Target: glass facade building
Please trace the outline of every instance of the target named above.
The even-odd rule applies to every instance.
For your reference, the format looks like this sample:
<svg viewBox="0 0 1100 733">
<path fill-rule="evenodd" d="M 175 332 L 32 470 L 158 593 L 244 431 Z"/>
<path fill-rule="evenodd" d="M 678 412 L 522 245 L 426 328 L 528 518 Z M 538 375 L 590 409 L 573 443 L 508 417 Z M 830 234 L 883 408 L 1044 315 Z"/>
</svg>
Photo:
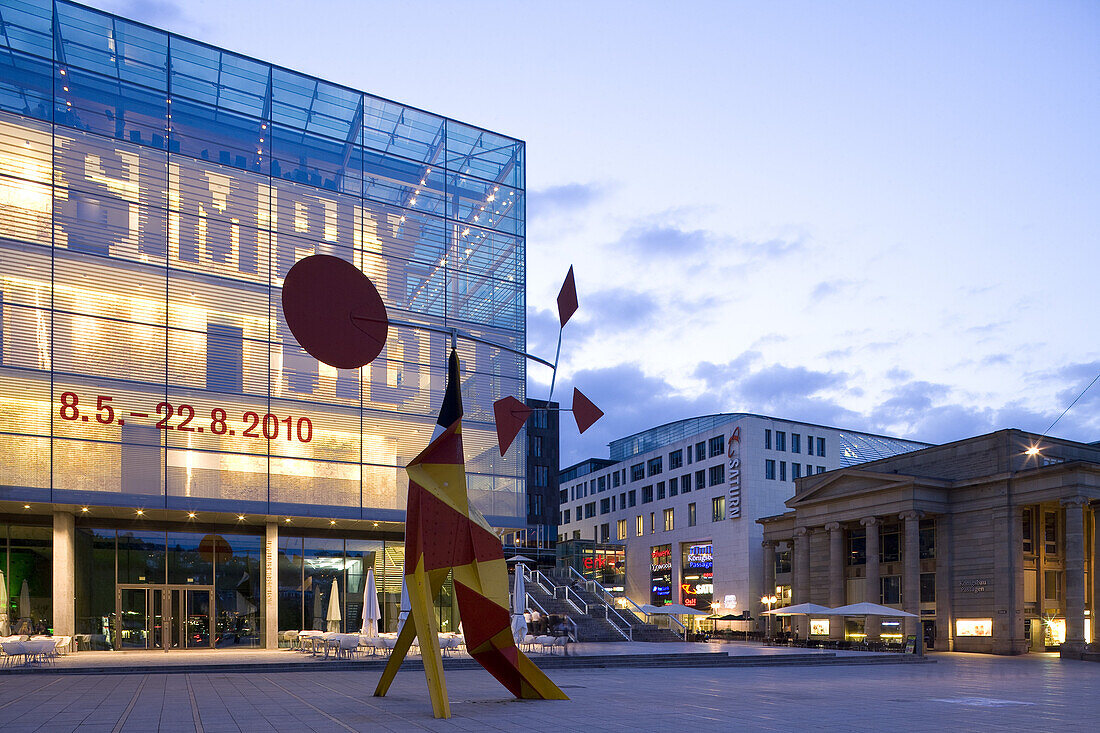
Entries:
<svg viewBox="0 0 1100 733">
<path fill-rule="evenodd" d="M 407 481 L 403 467 L 429 440 L 445 384 L 446 336 L 413 328 L 391 327 L 386 347 L 374 362 L 358 370 L 338 370 L 319 363 L 298 346 L 281 315 L 282 280 L 295 261 L 314 253 L 332 254 L 358 266 L 375 283 L 392 317 L 408 322 L 458 328 L 523 351 L 525 344 L 524 146 L 523 142 L 68 2 L 0 0 L 0 455 L 0 510 L 27 527 L 61 510 L 76 513 L 77 557 L 85 543 L 124 558 L 122 519 L 139 510 L 162 521 L 231 522 L 228 529 L 209 528 L 208 536 L 261 536 L 271 522 L 301 526 L 310 517 L 334 531 L 377 533 L 378 550 L 340 548 L 340 573 L 369 556 L 381 563 L 383 543 L 399 544 Z M 521 357 L 489 346 L 460 341 L 470 501 L 497 526 L 522 527 L 525 521 L 523 438 L 500 458 L 492 423 L 492 401 L 509 394 L 524 399 L 525 365 Z M 212 559 L 211 603 L 244 608 L 261 604 L 259 588 L 223 591 Z M 300 593 L 311 565 L 308 537 L 298 552 Z M 311 617 L 313 596 L 299 598 L 295 619 Z M 171 533 L 188 529 L 165 525 L 164 558 L 170 558 Z M 23 580 L 8 573 L 9 596 L 17 597 Z M 280 583 L 279 612 L 295 607 Z M 326 542 L 351 542 L 351 535 L 319 534 Z M 341 576 L 340 593 L 347 596 L 350 577 Z"/>
</svg>

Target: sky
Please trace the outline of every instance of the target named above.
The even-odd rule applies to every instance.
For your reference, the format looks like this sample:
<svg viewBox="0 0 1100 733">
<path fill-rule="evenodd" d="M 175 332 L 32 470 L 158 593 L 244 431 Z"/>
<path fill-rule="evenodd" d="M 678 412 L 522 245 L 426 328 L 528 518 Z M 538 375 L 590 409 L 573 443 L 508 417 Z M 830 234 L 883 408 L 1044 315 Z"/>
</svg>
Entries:
<svg viewBox="0 0 1100 733">
<path fill-rule="evenodd" d="M 580 309 L 565 329 L 555 395 L 567 408 L 575 385 L 607 414 L 582 436 L 563 414 L 560 465 L 608 455 L 608 441 L 677 419 L 716 412 L 749 412 L 936 443 L 1011 427 L 1043 433 L 1100 372 L 1100 4 L 1085 0 L 888 3 L 874 2 L 389 2 L 250 0 L 90 0 L 88 4 L 256 57 L 522 139 L 527 143 L 528 349 L 552 360 L 558 332 L 554 300 L 569 265 L 575 267 Z M 1097 382 L 1057 424 L 1050 434 L 1087 442 L 1100 440 L 1100 386 Z M 551 371 L 532 364 L 527 395 L 546 398 Z"/>
</svg>

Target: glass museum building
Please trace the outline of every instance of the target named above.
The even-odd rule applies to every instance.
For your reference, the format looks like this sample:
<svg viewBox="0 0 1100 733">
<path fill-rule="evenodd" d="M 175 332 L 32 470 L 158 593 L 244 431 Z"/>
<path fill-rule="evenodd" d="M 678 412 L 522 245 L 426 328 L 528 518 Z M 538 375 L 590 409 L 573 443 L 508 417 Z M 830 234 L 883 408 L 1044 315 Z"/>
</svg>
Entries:
<svg viewBox="0 0 1100 733">
<path fill-rule="evenodd" d="M 395 628 L 401 581 L 407 464 L 429 441 L 445 385 L 448 337 L 419 327 L 392 327 L 380 357 L 359 370 L 337 370 L 310 358 L 290 334 L 279 307 L 283 279 L 295 261 L 317 252 L 344 258 L 370 276 L 394 320 L 437 327 L 454 327 L 522 351 L 525 346 L 524 142 L 68 2 L 0 0 L 0 573 L 0 632 L 74 635 L 80 649 L 168 649 L 277 646 L 284 630 L 359 630 L 368 568 L 374 568 L 384 628 Z M 471 502 L 498 528 L 524 527 L 525 436 L 500 458 L 492 422 L 492 402 L 506 395 L 525 398 L 524 360 L 498 348 L 460 341 L 465 446 Z M 443 628 L 459 622 L 447 587 L 436 602 Z"/>
</svg>

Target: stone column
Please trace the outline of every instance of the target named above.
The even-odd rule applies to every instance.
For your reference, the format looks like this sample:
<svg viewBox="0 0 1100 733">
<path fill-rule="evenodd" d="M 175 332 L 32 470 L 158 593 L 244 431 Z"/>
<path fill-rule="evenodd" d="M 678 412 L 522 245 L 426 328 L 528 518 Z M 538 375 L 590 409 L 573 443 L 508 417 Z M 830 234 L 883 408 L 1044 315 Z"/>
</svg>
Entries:
<svg viewBox="0 0 1100 733">
<path fill-rule="evenodd" d="M 860 524 L 865 527 L 866 532 L 865 553 L 866 557 L 865 572 L 865 601 L 878 604 L 881 600 L 879 522 L 876 517 L 871 516 L 860 519 Z M 868 640 L 878 640 L 880 636 L 881 622 L 878 617 L 866 617 L 865 622 L 865 632 Z"/>
<path fill-rule="evenodd" d="M 1011 655 L 1027 653 L 1027 646 L 1023 628 L 1023 560 L 1022 537 L 1022 506 L 1005 506 L 992 510 L 994 547 L 993 609 L 993 628 L 992 653 Z"/>
<path fill-rule="evenodd" d="M 52 626 L 54 635 L 63 636 L 71 636 L 75 634 L 75 520 L 73 513 L 61 511 L 53 511 L 52 551 Z"/>
<path fill-rule="evenodd" d="M 844 537 L 844 530 L 838 522 L 830 522 L 824 526 L 829 534 L 829 606 L 835 608 L 846 604 L 846 593 L 844 571 L 846 557 Z M 843 639 L 844 621 L 843 617 L 830 617 L 830 639 L 839 640 Z"/>
<path fill-rule="evenodd" d="M 772 596 L 775 592 L 775 566 L 777 541 L 764 540 L 761 544 L 763 551 L 763 565 L 762 596 Z M 760 630 L 764 633 L 775 626 L 769 622 L 769 616 L 761 616 Z M 770 607 L 766 604 L 761 603 L 761 611 L 766 611 Z"/>
<path fill-rule="evenodd" d="M 905 635 L 916 634 L 919 643 L 923 643 L 920 619 L 920 590 L 919 521 L 922 515 L 917 511 L 907 511 L 899 514 L 899 518 L 903 523 L 903 550 L 902 609 L 907 612 L 915 614 L 918 618 L 905 618 Z"/>
<path fill-rule="evenodd" d="M 809 602 L 810 565 L 809 556 L 809 536 L 807 527 L 796 527 L 793 534 L 794 540 L 794 554 L 792 572 L 792 605 Z M 809 638 L 809 624 L 806 616 L 793 616 L 792 621 L 792 628 L 796 629 L 796 635 L 800 638 Z"/>
<path fill-rule="evenodd" d="M 1087 500 L 1083 496 L 1061 500 L 1066 515 L 1065 532 L 1065 592 L 1066 638 L 1061 650 L 1077 654 L 1082 650 L 1085 642 L 1084 635 L 1085 585 L 1084 578 L 1085 556 L 1084 529 L 1084 510 Z"/>
<path fill-rule="evenodd" d="M 262 635 L 262 648 L 273 649 L 278 648 L 278 527 L 277 522 L 266 522 L 265 529 L 264 548 L 262 562 L 262 575 L 261 584 L 263 595 L 260 624 Z"/>
<path fill-rule="evenodd" d="M 936 516 L 935 562 L 936 566 L 936 635 L 935 647 L 936 651 L 952 651 L 954 647 L 954 616 L 952 610 L 952 534 L 950 513 Z"/>
</svg>

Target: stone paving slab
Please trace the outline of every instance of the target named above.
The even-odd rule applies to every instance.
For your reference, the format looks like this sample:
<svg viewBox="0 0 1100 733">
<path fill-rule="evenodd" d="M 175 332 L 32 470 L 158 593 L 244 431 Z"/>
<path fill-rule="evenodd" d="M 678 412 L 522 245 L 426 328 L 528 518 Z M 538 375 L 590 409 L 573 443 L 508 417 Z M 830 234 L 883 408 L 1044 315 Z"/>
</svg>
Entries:
<svg viewBox="0 0 1100 733">
<path fill-rule="evenodd" d="M 446 675 L 453 716 L 449 721 L 432 719 L 423 674 L 402 670 L 386 698 L 372 698 L 376 672 L 189 674 L 34 676 L 0 678 L 0 731 L 136 731 L 249 733 L 253 731 L 544 731 L 563 732 L 680 730 L 843 731 L 1094 731 L 1100 715 L 1100 665 L 1034 655 L 1013 658 L 937 653 L 936 664 L 884 666 L 558 670 L 550 675 L 572 699 L 568 701 L 516 701 L 482 670 L 449 671 Z"/>
</svg>

